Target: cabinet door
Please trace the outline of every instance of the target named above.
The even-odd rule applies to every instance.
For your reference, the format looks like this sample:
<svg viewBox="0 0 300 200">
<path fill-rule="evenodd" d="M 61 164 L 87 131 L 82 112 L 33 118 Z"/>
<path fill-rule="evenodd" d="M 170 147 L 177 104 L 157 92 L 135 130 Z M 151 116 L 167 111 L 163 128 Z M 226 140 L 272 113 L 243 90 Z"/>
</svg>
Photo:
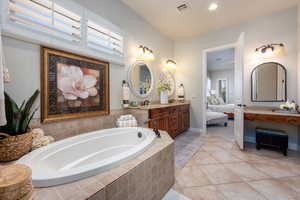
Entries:
<svg viewBox="0 0 300 200">
<path fill-rule="evenodd" d="M 178 130 L 178 117 L 177 113 L 173 113 L 175 114 L 171 114 L 169 117 L 169 132 L 170 136 L 175 137 L 177 136 L 179 131 Z"/>
<path fill-rule="evenodd" d="M 163 130 L 168 132 L 169 130 L 169 117 L 163 117 L 159 119 L 158 125 L 158 129 Z"/>
<path fill-rule="evenodd" d="M 150 120 L 152 120 L 149 124 L 149 128 L 155 128 L 155 126 L 160 130 L 168 131 L 169 117 L 165 116 L 164 117 L 160 117 L 152 119 Z"/>
<path fill-rule="evenodd" d="M 188 111 L 184 111 L 182 112 L 183 124 L 182 131 L 187 131 L 189 127 L 189 112 Z"/>
</svg>

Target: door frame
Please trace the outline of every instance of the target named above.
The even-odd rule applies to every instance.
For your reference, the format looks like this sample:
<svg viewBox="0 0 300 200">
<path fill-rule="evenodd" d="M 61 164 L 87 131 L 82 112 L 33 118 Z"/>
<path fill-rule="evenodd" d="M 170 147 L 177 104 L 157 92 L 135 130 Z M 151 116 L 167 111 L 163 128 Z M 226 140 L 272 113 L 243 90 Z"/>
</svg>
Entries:
<svg viewBox="0 0 300 200">
<path fill-rule="evenodd" d="M 216 51 L 225 50 L 227 49 L 234 48 L 236 52 L 237 47 L 238 49 L 238 45 L 235 41 L 235 43 L 231 43 L 214 47 L 205 49 L 202 52 L 202 93 L 201 110 L 203 111 L 202 114 L 202 123 L 203 131 L 202 129 L 203 135 L 207 135 L 206 117 L 207 103 L 207 62 L 207 54 Z M 236 63 L 233 64 L 236 65 Z"/>
</svg>

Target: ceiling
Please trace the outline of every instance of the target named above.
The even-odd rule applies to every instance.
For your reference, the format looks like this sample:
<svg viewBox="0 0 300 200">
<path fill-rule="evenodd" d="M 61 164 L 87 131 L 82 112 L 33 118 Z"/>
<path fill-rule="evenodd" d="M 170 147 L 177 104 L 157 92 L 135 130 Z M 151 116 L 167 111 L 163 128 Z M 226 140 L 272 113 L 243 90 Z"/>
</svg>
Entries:
<svg viewBox="0 0 300 200">
<path fill-rule="evenodd" d="M 134 10 L 160 31 L 174 40 L 184 39 L 194 37 L 208 32 L 214 30 L 246 21 L 257 17 L 271 14 L 297 5 L 300 0 L 120 0 L 123 2 Z M 182 13 L 177 10 L 178 6 L 185 2 L 191 7 Z M 211 12 L 207 9 L 212 2 L 218 3 L 219 7 L 216 11 Z"/>
<path fill-rule="evenodd" d="M 207 70 L 210 71 L 226 70 L 233 69 L 234 67 L 234 48 L 230 48 L 230 49 L 223 50 L 211 52 L 207 54 Z"/>
</svg>

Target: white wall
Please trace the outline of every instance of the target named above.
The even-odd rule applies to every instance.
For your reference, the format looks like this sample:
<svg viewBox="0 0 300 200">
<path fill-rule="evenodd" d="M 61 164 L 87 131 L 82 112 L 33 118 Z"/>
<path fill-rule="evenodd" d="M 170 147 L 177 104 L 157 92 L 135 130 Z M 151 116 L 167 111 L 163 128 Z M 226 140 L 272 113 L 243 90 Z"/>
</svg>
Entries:
<svg viewBox="0 0 300 200">
<path fill-rule="evenodd" d="M 216 90 L 217 92 L 217 81 L 221 79 L 225 79 L 227 80 L 228 90 L 228 103 L 232 104 L 233 102 L 234 104 L 234 71 L 233 69 L 231 70 L 224 70 L 210 71 L 210 76 L 212 83 L 212 90 Z"/>
<path fill-rule="evenodd" d="M 112 64 L 110 66 L 110 99 L 111 109 L 121 109 L 121 81 L 127 78 L 127 70 L 129 65 L 134 62 L 137 57 L 137 50 L 139 45 L 141 44 L 146 46 L 153 50 L 155 55 L 155 61 L 151 65 L 156 78 L 161 70 L 162 63 L 167 59 L 173 59 L 173 41 L 161 34 L 139 16 L 134 13 L 133 11 L 118 0 L 91 0 L 87 1 L 81 0 L 74 0 L 78 3 L 82 5 L 116 25 L 120 27 L 126 34 L 125 63 L 125 67 L 120 65 Z M 12 83 L 6 85 L 6 90 L 19 104 L 24 98 L 28 98 L 40 85 L 40 46 L 26 42 L 6 37 L 3 37 L 4 52 L 6 59 L 7 65 L 11 74 Z M 37 117 L 39 116 L 37 112 Z"/>
<path fill-rule="evenodd" d="M 281 63 L 287 68 L 288 94 L 288 98 L 291 100 L 296 100 L 297 96 L 297 8 L 293 8 L 271 16 L 261 17 L 251 21 L 238 25 L 215 31 L 205 35 L 192 39 L 175 42 L 174 57 L 178 64 L 176 75 L 177 82 L 184 84 L 186 91 L 187 99 L 192 99 L 191 126 L 194 128 L 202 128 L 201 117 L 202 110 L 200 105 L 203 99 L 201 93 L 202 51 L 205 49 L 236 42 L 241 32 L 245 32 L 246 36 L 245 47 L 245 67 L 244 74 L 245 78 L 244 83 L 246 105 L 253 105 L 274 106 L 280 103 L 252 103 L 250 99 L 251 95 L 250 93 L 251 89 L 250 78 L 252 69 L 257 65 L 263 62 L 274 61 Z M 270 59 L 254 59 L 253 56 L 255 48 L 267 43 L 277 43 L 281 42 L 285 44 L 288 53 L 284 56 Z"/>
</svg>

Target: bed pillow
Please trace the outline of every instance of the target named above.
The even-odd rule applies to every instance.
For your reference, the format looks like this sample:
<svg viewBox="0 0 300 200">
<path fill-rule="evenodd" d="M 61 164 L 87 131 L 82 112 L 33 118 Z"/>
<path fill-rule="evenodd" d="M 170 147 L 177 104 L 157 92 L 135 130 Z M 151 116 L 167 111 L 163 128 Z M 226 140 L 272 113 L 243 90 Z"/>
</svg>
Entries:
<svg viewBox="0 0 300 200">
<path fill-rule="evenodd" d="M 210 96 L 210 102 L 209 100 L 210 103 L 208 104 L 213 105 L 219 105 L 220 103 L 217 97 L 216 99 L 216 96 Z"/>
<path fill-rule="evenodd" d="M 218 100 L 220 105 L 225 105 L 225 103 L 223 99 L 224 98 L 218 97 L 217 98 Z"/>
</svg>

